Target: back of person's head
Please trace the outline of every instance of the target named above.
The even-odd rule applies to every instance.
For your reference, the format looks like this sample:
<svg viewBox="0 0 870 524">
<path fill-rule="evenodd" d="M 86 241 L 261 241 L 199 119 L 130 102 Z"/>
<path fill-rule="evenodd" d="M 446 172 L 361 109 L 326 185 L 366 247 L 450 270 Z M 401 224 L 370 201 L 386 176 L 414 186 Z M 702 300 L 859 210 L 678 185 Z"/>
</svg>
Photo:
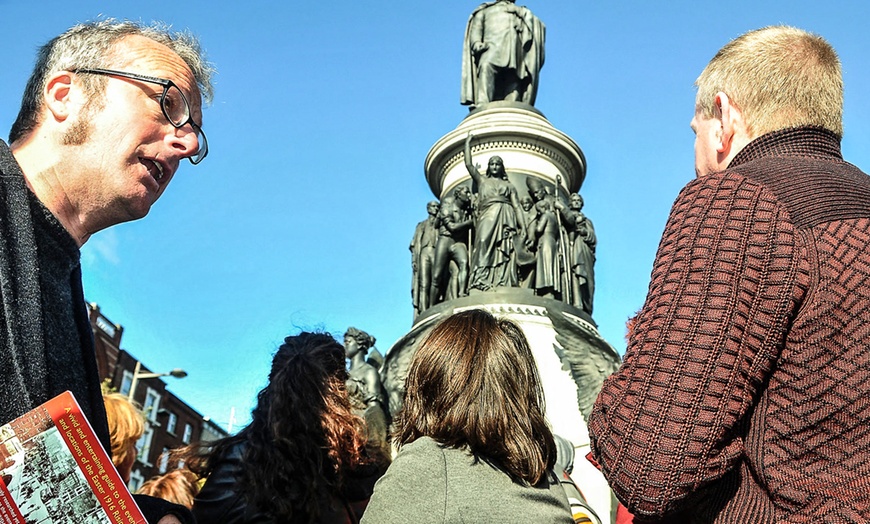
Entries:
<svg viewBox="0 0 870 524">
<path fill-rule="evenodd" d="M 143 415 L 136 405 L 125 395 L 115 392 L 102 394 L 107 414 L 110 436 L 112 460 L 125 482 L 129 480 L 133 464 L 137 455 L 135 444 L 145 431 L 145 420 Z"/>
<path fill-rule="evenodd" d="M 213 68 L 204 58 L 198 40 L 189 32 L 173 32 L 163 24 L 142 25 L 136 22 L 107 19 L 76 25 L 47 43 L 38 52 L 36 64 L 26 86 L 19 114 L 11 129 L 9 139 L 10 143 L 29 135 L 38 126 L 43 93 L 51 76 L 60 71 L 71 71 L 77 69 L 111 68 L 114 64 L 113 46 L 125 37 L 136 35 L 145 37 L 168 47 L 180 56 L 191 70 L 205 102 L 211 99 L 213 91 L 211 80 Z M 83 75 L 82 83 L 91 100 L 98 102 L 108 80 L 103 76 Z"/>
<path fill-rule="evenodd" d="M 258 403 L 252 414 L 251 433 L 266 441 L 276 440 L 281 444 L 285 438 L 306 437 L 328 446 L 331 459 L 340 463 L 352 458 L 357 458 L 359 449 L 347 444 L 353 444 L 359 419 L 352 416 L 345 383 L 348 378 L 344 348 L 329 334 L 303 332 L 296 336 L 287 337 L 274 356 L 268 384 L 258 395 Z"/>
<path fill-rule="evenodd" d="M 842 137 L 843 89 L 842 74 L 838 56 L 830 44 L 821 37 L 796 28 L 784 26 L 772 26 L 749 32 L 731 41 L 716 54 L 695 82 L 698 89 L 696 110 L 707 119 L 716 115 L 715 94 L 723 91 L 740 111 L 747 125 L 751 139 L 773 131 L 798 126 L 819 126 Z"/>
<path fill-rule="evenodd" d="M 197 473 L 206 477 L 219 461 L 221 454 L 233 445 L 244 444 L 243 469 L 239 482 L 246 500 L 277 521 L 308 522 L 316 520 L 323 503 L 342 489 L 347 473 L 368 462 L 365 449 L 365 436 L 362 419 L 353 414 L 345 384 L 348 377 L 344 349 L 331 335 L 305 332 L 287 337 L 274 356 L 268 384 L 258 395 L 256 407 L 252 410 L 252 422 L 238 434 L 211 445 L 205 468 L 194 457 L 188 465 Z"/>
<path fill-rule="evenodd" d="M 406 396 L 395 437 L 399 445 L 410 443 L 422 436 L 427 436 L 444 445 L 456 448 L 464 448 L 499 467 L 516 480 L 537 484 L 554 464 L 556 456 L 554 439 L 545 418 L 543 392 L 529 344 L 517 325 L 510 321 L 497 319 L 486 311 L 476 309 L 455 314 L 438 325 L 421 345 L 412 359 L 406 383 Z"/>
<path fill-rule="evenodd" d="M 163 475 L 153 477 L 147 481 L 137 490 L 137 494 L 142 494 L 162 499 L 191 509 L 195 498 L 199 491 L 198 476 L 189 470 L 185 469 L 175 469 Z"/>
</svg>

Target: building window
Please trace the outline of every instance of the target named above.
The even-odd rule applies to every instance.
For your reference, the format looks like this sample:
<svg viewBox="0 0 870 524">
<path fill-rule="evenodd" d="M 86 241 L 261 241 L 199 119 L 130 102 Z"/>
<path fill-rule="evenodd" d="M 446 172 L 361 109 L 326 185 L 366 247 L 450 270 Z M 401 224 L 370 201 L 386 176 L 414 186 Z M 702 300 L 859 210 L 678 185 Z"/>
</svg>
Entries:
<svg viewBox="0 0 870 524">
<path fill-rule="evenodd" d="M 138 450 L 137 459 L 143 464 L 147 466 L 151 465 L 148 460 L 150 452 L 151 443 L 154 431 L 150 424 L 146 424 L 146 428 L 142 436 L 137 442 L 136 446 Z"/>
<path fill-rule="evenodd" d="M 175 435 L 175 433 L 177 422 L 177 415 L 173 412 L 169 411 L 168 416 L 166 428 L 167 433 Z"/>
<path fill-rule="evenodd" d="M 165 474 L 168 469 L 170 447 L 164 447 L 163 451 L 159 459 L 158 468 L 158 472 L 161 474 Z"/>
<path fill-rule="evenodd" d="M 141 486 L 144 482 L 144 477 L 140 471 L 137 469 L 131 473 L 130 480 L 128 484 L 128 488 L 131 493 L 137 491 Z"/>
<path fill-rule="evenodd" d="M 129 395 L 130 389 L 132 385 L 133 379 L 133 373 L 128 370 L 124 370 L 119 390 L 119 394 L 120 393 L 124 395 Z"/>
<path fill-rule="evenodd" d="M 187 423 L 186 422 L 183 435 L 182 440 L 185 444 L 189 444 L 191 440 L 192 436 L 193 429 L 191 425 Z"/>
<path fill-rule="evenodd" d="M 160 394 L 156 391 L 149 387 L 146 394 L 145 402 L 143 406 L 143 413 L 151 422 L 156 422 L 157 414 L 158 408 L 159 410 Z"/>
</svg>

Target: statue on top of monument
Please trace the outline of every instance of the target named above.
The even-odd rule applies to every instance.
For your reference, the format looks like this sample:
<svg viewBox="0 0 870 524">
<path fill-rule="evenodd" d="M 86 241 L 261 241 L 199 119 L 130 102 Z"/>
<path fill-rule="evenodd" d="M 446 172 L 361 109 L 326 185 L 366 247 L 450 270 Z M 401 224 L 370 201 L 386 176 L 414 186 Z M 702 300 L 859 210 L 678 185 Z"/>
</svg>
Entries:
<svg viewBox="0 0 870 524">
<path fill-rule="evenodd" d="M 514 101 L 534 105 L 537 90 L 539 73 L 544 63 L 545 26 L 528 8 L 515 5 L 515 0 L 498 0 L 480 5 L 471 15 L 468 22 L 463 50 L 461 104 L 477 107 L 495 100 Z"/>
</svg>

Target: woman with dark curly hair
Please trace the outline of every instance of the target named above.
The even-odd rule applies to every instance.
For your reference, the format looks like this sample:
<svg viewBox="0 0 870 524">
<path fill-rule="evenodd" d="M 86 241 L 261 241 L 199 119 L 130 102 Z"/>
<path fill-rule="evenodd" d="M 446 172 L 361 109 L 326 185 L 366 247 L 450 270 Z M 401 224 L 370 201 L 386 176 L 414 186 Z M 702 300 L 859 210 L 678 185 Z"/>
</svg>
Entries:
<svg viewBox="0 0 870 524">
<path fill-rule="evenodd" d="M 574 522 L 565 494 L 552 470 L 556 459 L 556 444 L 544 415 L 543 393 L 534 359 L 525 336 L 513 322 L 497 319 L 483 310 L 469 310 L 451 316 L 436 327 L 415 353 L 410 365 L 403 411 L 399 414 L 394 440 L 400 447 L 400 451 L 384 476 L 378 481 L 362 522 L 375 524 L 488 522 L 509 523 L 541 522 L 570 524 Z"/>
<path fill-rule="evenodd" d="M 208 479 L 194 502 L 193 511 L 199 524 L 286 523 L 356 523 L 365 507 L 376 479 L 382 474 L 386 464 L 383 458 L 372 458 L 366 449 L 362 420 L 352 412 L 345 385 L 347 377 L 344 349 L 329 334 L 305 333 L 287 337 L 274 356 L 268 384 L 258 395 L 257 405 L 252 412 L 252 422 L 236 435 L 194 448 L 189 452 L 188 467 Z"/>
</svg>

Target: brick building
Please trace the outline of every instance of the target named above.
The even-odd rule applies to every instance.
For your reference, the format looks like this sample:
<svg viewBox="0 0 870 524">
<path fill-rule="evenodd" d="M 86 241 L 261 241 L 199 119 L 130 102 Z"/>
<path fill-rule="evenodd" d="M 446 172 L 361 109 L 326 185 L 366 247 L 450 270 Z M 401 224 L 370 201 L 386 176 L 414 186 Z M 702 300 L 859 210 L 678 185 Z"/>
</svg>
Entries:
<svg viewBox="0 0 870 524">
<path fill-rule="evenodd" d="M 135 388 L 131 397 L 142 407 L 146 420 L 146 431 L 136 446 L 139 451 L 128 486 L 133 492 L 147 479 L 179 467 L 169 462 L 166 451 L 199 441 L 209 441 L 227 436 L 227 432 L 217 424 L 204 417 L 189 405 L 172 393 L 166 390 L 166 384 L 160 377 L 154 377 L 148 366 L 120 347 L 124 327 L 113 323 L 102 314 L 98 305 L 92 302 L 89 307 L 91 325 L 94 332 L 97 362 L 100 378 L 112 388 L 126 395 L 130 395 L 131 387 Z"/>
</svg>

